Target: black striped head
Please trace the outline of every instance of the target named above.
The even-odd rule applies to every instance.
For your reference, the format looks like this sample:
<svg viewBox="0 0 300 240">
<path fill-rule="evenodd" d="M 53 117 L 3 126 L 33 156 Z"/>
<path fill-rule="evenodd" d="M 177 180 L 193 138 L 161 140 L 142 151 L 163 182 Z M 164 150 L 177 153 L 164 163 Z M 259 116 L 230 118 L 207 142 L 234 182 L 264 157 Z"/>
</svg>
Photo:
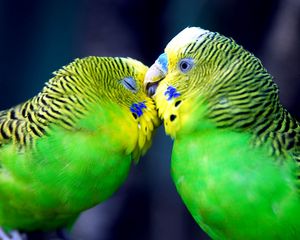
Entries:
<svg viewBox="0 0 300 240">
<path fill-rule="evenodd" d="M 148 68 L 140 62 L 136 60 L 128 58 L 110 57 L 95 57 L 93 56 L 76 60 L 55 73 L 55 77 L 48 82 L 45 90 L 55 92 L 58 94 L 63 93 L 65 94 L 76 95 L 90 102 L 115 102 L 129 109 L 134 102 L 138 104 L 144 101 L 146 97 L 145 92 L 142 86 L 145 73 Z"/>
<path fill-rule="evenodd" d="M 133 117 L 136 119 L 140 118 L 148 108 L 147 103 L 152 101 L 147 95 L 143 87 L 143 80 L 148 67 L 136 60 L 128 58 L 110 57 L 89 57 L 81 59 L 76 59 L 75 61 L 56 72 L 55 73 L 56 76 L 49 81 L 43 91 L 44 93 L 56 95 L 54 97 L 66 96 L 75 96 L 78 105 L 82 105 L 85 107 L 90 104 L 99 103 L 116 103 L 125 108 L 132 113 Z"/>
<path fill-rule="evenodd" d="M 55 76 L 46 83 L 44 88 L 38 95 L 24 103 L 17 106 L 6 111 L 0 112 L 0 146 L 4 141 L 9 142 L 12 140 L 19 144 L 24 145 L 33 140 L 43 136 L 45 132 L 50 132 L 51 128 L 60 127 L 64 129 L 82 129 L 81 123 L 86 119 L 93 119 L 93 122 L 104 128 L 111 129 L 123 138 L 126 148 L 124 151 L 133 153 L 135 160 L 149 148 L 154 130 L 160 124 L 157 114 L 156 108 L 153 99 L 149 98 L 143 86 L 143 81 L 148 68 L 140 62 L 136 60 L 128 58 L 98 57 L 86 57 L 88 58 L 77 59 L 68 65 L 55 72 Z M 101 125 L 104 121 L 108 126 Z M 106 119 L 116 119 L 116 123 L 112 120 Z M 20 125 L 24 123 L 25 127 Z M 124 133 L 119 129 L 123 129 Z"/>
<path fill-rule="evenodd" d="M 277 86 L 273 83 L 272 78 L 263 67 L 260 61 L 253 55 L 247 51 L 233 40 L 217 33 L 204 30 L 200 28 L 193 27 L 185 29 L 173 38 L 166 47 L 164 52 L 148 70 L 144 83 L 149 95 L 153 95 L 153 97 L 156 101 L 160 116 L 164 119 L 166 130 L 168 133 L 174 136 L 176 131 L 184 124 L 181 114 L 199 103 L 200 99 L 205 102 L 207 109 L 206 113 L 208 118 L 212 118 L 220 126 L 248 127 L 256 121 L 259 117 L 263 118 L 266 113 L 266 109 L 272 109 L 273 104 L 278 102 L 278 91 Z"/>
<path fill-rule="evenodd" d="M 136 156 L 145 153 L 146 148 L 150 146 L 153 130 L 158 126 L 159 121 L 153 99 L 149 98 L 143 86 L 144 77 L 149 67 L 136 60 L 130 58 L 110 57 L 88 57 L 81 59 L 77 59 L 72 63 L 57 72 L 56 77 L 51 80 L 48 85 L 53 89 L 54 85 L 58 86 L 58 91 L 68 92 L 72 95 L 76 94 L 77 108 L 81 104 L 86 106 L 91 105 L 113 104 L 123 111 L 134 124 L 131 128 L 138 128 L 138 138 L 136 141 Z M 129 125 L 127 130 L 132 132 Z M 124 119 L 123 124 L 127 122 Z"/>
</svg>

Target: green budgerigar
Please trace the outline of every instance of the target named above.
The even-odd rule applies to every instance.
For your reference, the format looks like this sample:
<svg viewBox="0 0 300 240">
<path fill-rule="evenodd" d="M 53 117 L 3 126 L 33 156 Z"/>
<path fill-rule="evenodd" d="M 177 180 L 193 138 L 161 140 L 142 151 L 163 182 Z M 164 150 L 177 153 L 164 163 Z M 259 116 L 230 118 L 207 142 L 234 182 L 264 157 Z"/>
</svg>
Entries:
<svg viewBox="0 0 300 240">
<path fill-rule="evenodd" d="M 154 130 L 159 123 L 154 103 L 144 90 L 143 83 L 145 74 L 148 68 L 138 61 L 128 58 L 96 57 L 88 57 L 82 59 L 78 59 L 54 73 L 55 75 L 45 86 L 39 94 L 26 102 L 4 111 L 0 111 L 0 226 L 7 230 L 18 229 L 26 231 L 55 229 L 72 224 L 79 214 L 84 210 L 90 208 L 111 196 L 120 186 L 126 178 L 133 161 L 137 161 L 142 154 L 149 148 Z"/>
<path fill-rule="evenodd" d="M 182 199 L 197 223 L 213 239 L 245 240 L 250 239 L 300 239 L 300 233 L 300 128 L 299 124 L 281 104 L 278 95 L 278 88 L 271 76 L 256 57 L 247 51 L 233 40 L 215 32 L 208 31 L 195 27 L 185 29 L 173 38 L 166 47 L 164 52 L 150 68 L 146 75 L 144 84 L 156 102 L 160 117 L 163 119 L 166 132 L 174 138 L 171 167 L 172 178 Z"/>
</svg>

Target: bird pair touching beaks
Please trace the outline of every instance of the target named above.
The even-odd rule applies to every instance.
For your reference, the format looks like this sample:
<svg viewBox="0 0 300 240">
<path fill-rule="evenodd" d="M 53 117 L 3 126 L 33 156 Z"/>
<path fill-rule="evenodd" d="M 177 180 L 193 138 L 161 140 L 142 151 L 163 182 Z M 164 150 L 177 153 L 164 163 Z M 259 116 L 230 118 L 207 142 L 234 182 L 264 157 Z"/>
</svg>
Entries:
<svg viewBox="0 0 300 240">
<path fill-rule="evenodd" d="M 128 58 L 92 57 L 77 60 L 59 70 L 38 95 L 22 104 L 0 112 L 0 225 L 4 228 L 0 233 L 1 239 L 19 239 L 15 232 L 11 238 L 4 234 L 16 229 L 24 231 L 48 230 L 71 226 L 81 212 L 109 198 L 121 185 L 127 177 L 131 164 L 149 149 L 154 131 L 163 119 L 166 133 L 175 139 L 172 155 L 171 174 L 179 194 L 197 223 L 213 239 L 300 239 L 300 200 L 299 189 L 300 167 L 300 124 L 279 104 L 278 89 L 271 76 L 256 57 L 225 36 L 195 27 L 183 30 L 170 41 L 161 55 L 149 69 L 138 61 Z"/>
</svg>

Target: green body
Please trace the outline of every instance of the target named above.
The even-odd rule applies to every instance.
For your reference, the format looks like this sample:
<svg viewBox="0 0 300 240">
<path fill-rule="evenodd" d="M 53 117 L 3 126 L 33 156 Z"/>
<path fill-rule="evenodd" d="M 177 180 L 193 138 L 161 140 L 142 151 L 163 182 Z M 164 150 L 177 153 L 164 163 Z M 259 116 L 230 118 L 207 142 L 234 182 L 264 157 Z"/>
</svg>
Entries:
<svg viewBox="0 0 300 240">
<path fill-rule="evenodd" d="M 187 135 L 178 133 L 173 149 L 171 170 L 173 179 L 177 189 L 187 207 L 198 224 L 214 239 L 290 239 L 298 239 L 300 232 L 300 201 L 295 178 L 296 164 L 292 158 L 282 159 L 276 159 L 269 156 L 269 146 L 254 148 L 251 144 L 251 135 L 227 130 L 221 130 L 203 120 L 197 129 Z M 280 165 L 280 161 L 285 162 Z"/>
<path fill-rule="evenodd" d="M 89 57 L 84 59 L 79 59 L 55 73 L 55 77 L 50 80 L 38 95 L 24 103 L 10 109 L 0 112 L 0 226 L 10 229 L 30 230 L 49 230 L 71 225 L 81 212 L 96 205 L 109 197 L 119 188 L 126 178 L 133 160 L 137 161 L 140 155 L 144 153 L 150 145 L 154 128 L 158 123 L 153 102 L 140 87 L 147 67 L 134 59 Z M 139 104 L 144 107 L 137 109 Z M 139 115 L 135 112 L 139 110 Z"/>
<path fill-rule="evenodd" d="M 0 201 L 0 224 L 11 228 L 31 230 L 38 229 L 54 229 L 72 223 L 80 212 L 97 204 L 111 196 L 125 180 L 131 165 L 131 155 L 123 152 L 121 143 L 110 137 L 110 131 L 103 135 L 103 127 L 117 131 L 112 120 L 108 118 L 91 123 L 96 126 L 84 125 L 80 132 L 72 132 L 61 129 L 55 129 L 49 136 L 39 140 L 35 150 L 28 153 L 17 154 L 14 146 L 5 147 L 1 152 Z M 99 115 L 104 114 L 103 110 Z"/>
</svg>

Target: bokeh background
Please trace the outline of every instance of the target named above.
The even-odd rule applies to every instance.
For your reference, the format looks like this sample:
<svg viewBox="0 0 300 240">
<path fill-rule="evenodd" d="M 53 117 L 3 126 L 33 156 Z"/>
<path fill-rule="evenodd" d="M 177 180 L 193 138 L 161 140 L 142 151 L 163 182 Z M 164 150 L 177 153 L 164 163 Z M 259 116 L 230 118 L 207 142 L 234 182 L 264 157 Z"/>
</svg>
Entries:
<svg viewBox="0 0 300 240">
<path fill-rule="evenodd" d="M 14 0 L 0 0 L 0 109 L 4 109 L 34 96 L 43 86 L 44 82 L 50 78 L 53 71 L 70 62 L 75 58 L 92 55 L 105 56 L 129 56 L 140 60 L 150 66 L 163 50 L 165 45 L 174 35 L 187 26 L 198 26 L 230 36 L 261 59 L 265 66 L 273 76 L 280 89 L 281 102 L 300 120 L 300 40 L 300 0 L 178 0 L 53 0 L 49 1 L 39 0 L 18 1 Z M 196 226 L 177 194 L 169 173 L 172 143 L 160 127 L 156 135 L 153 147 L 137 166 L 133 166 L 129 177 L 124 186 L 110 200 L 82 214 L 72 231 L 72 239 L 93 240 L 181 240 L 208 239 L 204 233 Z"/>
</svg>

